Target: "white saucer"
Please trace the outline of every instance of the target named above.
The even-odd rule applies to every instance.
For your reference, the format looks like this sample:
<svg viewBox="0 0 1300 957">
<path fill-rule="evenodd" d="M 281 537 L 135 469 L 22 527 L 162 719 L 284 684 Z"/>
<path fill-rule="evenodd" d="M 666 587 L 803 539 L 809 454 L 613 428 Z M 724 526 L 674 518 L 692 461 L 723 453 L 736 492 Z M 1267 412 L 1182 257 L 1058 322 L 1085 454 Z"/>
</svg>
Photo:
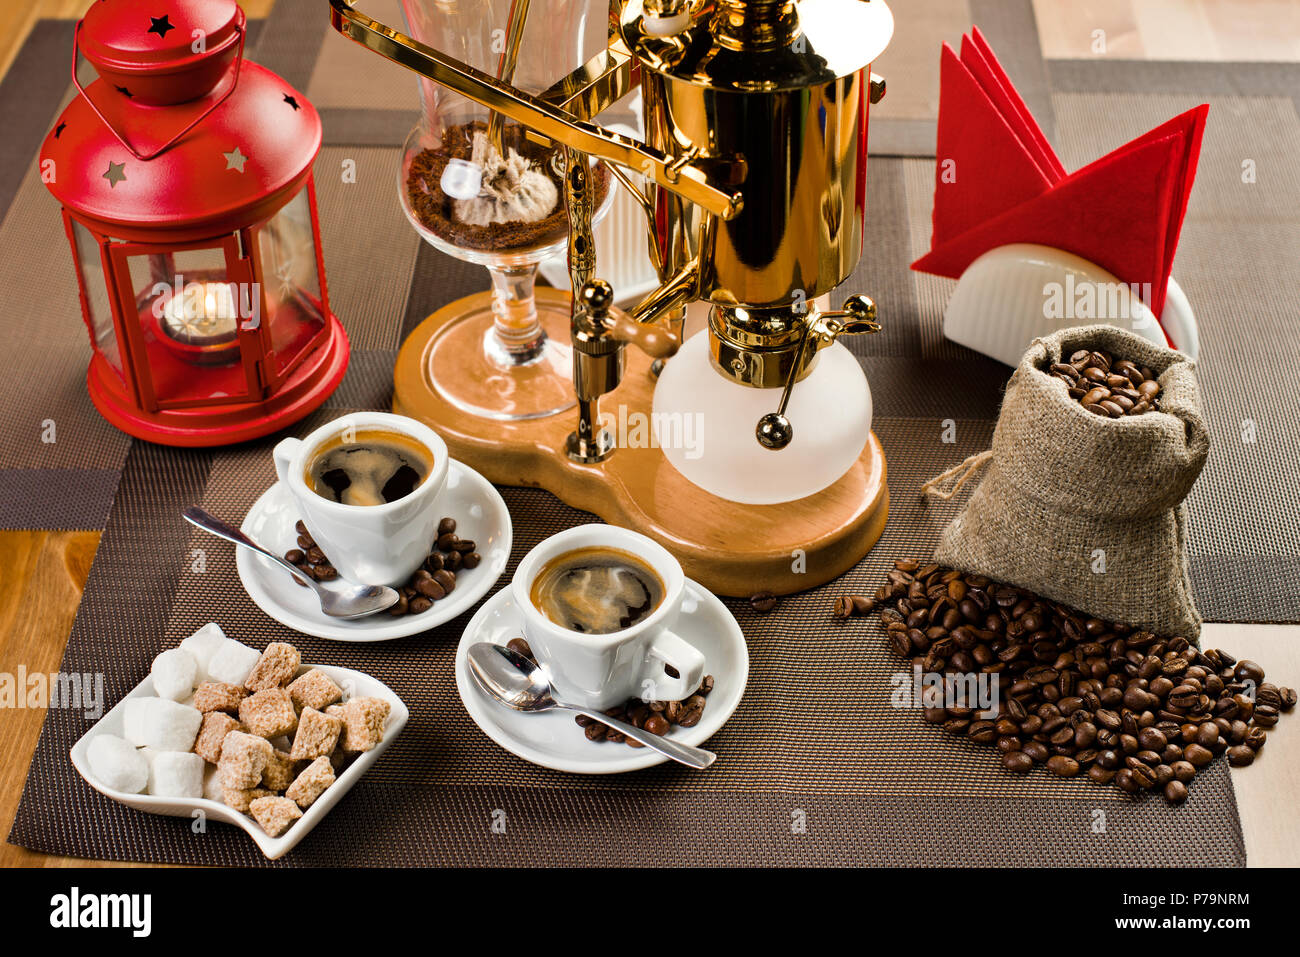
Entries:
<svg viewBox="0 0 1300 957">
<path fill-rule="evenodd" d="M 620 773 L 654 766 L 670 759 L 648 748 L 634 749 L 623 743 L 589 742 L 569 711 L 527 714 L 511 710 L 480 691 L 466 664 L 468 648 L 479 640 L 503 645 L 522 634 L 522 621 L 509 588 L 504 588 L 487 601 L 473 617 L 459 643 L 454 666 L 458 691 L 469 714 L 482 731 L 503 748 L 532 763 L 555 770 L 586 774 Z M 737 621 L 721 601 L 697 583 L 687 579 L 682 615 L 674 631 L 706 656 L 705 672 L 716 679 L 700 724 L 688 729 L 674 727 L 669 736 L 686 744 L 701 745 L 732 716 L 745 690 L 749 667 L 746 642 Z M 728 761 L 728 755 L 719 754 L 719 761 Z"/>
<path fill-rule="evenodd" d="M 388 640 L 419 633 L 451 620 L 474 605 L 491 588 L 507 565 L 512 545 L 512 524 L 505 502 L 491 483 L 467 465 L 451 460 L 446 488 L 437 502 L 441 513 L 456 519 L 458 536 L 475 541 L 482 560 L 478 568 L 456 572 L 456 589 L 425 612 L 394 617 L 385 612 L 352 621 L 330 618 L 321 611 L 318 600 L 308 589 L 295 583 L 289 573 L 265 558 L 240 547 L 235 553 L 239 578 L 252 600 L 271 618 L 301 633 L 340 641 L 371 642 Z M 278 481 L 257 500 L 242 523 L 241 530 L 269 550 L 281 554 L 296 547 L 298 509 L 287 487 Z"/>
</svg>

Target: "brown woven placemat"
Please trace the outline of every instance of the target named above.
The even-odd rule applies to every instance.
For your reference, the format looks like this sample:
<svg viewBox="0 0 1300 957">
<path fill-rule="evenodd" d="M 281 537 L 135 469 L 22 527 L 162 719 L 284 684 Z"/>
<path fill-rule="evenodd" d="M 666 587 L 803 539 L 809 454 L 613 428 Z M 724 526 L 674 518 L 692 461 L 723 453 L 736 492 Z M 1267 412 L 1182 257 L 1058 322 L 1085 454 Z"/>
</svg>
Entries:
<svg viewBox="0 0 1300 957">
<path fill-rule="evenodd" d="M 105 674 L 107 700 L 116 701 L 147 671 L 153 655 L 214 617 L 234 636 L 260 647 L 273 640 L 293 640 L 306 658 L 364 670 L 388 684 L 411 708 L 411 720 L 392 748 L 283 864 L 829 864 L 1242 863 L 1242 842 L 1227 771 L 1221 767 L 1200 779 L 1171 829 L 1170 811 L 1160 798 L 1136 801 L 1088 782 L 1006 776 L 990 749 L 978 749 L 921 722 L 919 712 L 889 706 L 890 676 L 903 669 L 887 651 L 875 620 L 831 625 L 827 612 L 831 593 L 880 579 L 885 555 L 924 553 L 948 514 L 902 506 L 879 549 L 842 583 L 784 600 L 776 612 L 760 617 L 743 602 L 730 602 L 746 634 L 752 660 L 749 690 L 733 718 L 710 740 L 721 760 L 702 775 L 669 765 L 611 778 L 567 775 L 532 766 L 501 750 L 475 727 L 459 702 L 452 675 L 453 651 L 470 613 L 428 633 L 376 646 L 334 643 L 297 635 L 260 613 L 239 588 L 231 547 L 201 536 L 178 518 L 181 506 L 198 500 L 219 514 L 242 514 L 273 478 L 269 440 L 205 454 L 133 445 L 62 669 Z M 189 822 L 134 812 L 93 792 L 68 766 L 67 750 L 89 725 L 80 712 L 59 709 L 48 716 L 10 840 L 38 850 L 101 858 L 216 864 L 257 864 L 261 855 L 240 831 L 215 825 L 196 835 Z M 505 489 L 516 528 L 511 566 L 533 543 L 586 517 L 537 490 Z M 909 484 L 934 467 L 941 455 L 914 420 L 885 419 L 877 426 L 888 453 L 911 464 L 896 480 Z M 972 424 L 962 450 L 987 440 L 987 430 Z M 495 813 L 505 812 L 506 833 L 492 832 Z M 195 548 L 205 551 L 204 571 L 195 572 Z M 296 429 L 302 434 L 328 413 L 320 413 Z M 1099 810 L 1107 828 L 1093 832 Z"/>
<path fill-rule="evenodd" d="M 0 379 L 0 526 L 104 528 L 62 669 L 103 673 L 110 704 L 141 679 L 153 655 L 209 619 L 254 645 L 292 638 L 308 658 L 357 667 L 388 683 L 411 707 L 412 719 L 394 747 L 283 864 L 713 864 L 1244 863 L 1244 850 L 1228 773 L 1220 766 L 1197 781 L 1188 804 L 1175 811 L 1077 781 L 1007 778 L 989 752 L 952 739 L 887 703 L 890 676 L 899 670 L 872 620 L 834 626 L 825 614 L 832 593 L 873 588 L 894 556 L 928 554 L 954 506 L 921 505 L 915 491 L 924 480 L 986 446 L 1008 369 L 946 342 L 940 324 L 951 281 L 911 273 L 906 266 L 928 246 L 932 160 L 872 157 L 865 255 L 844 291 L 871 293 L 880 304 L 886 333 L 850 341 L 870 377 L 890 473 L 893 511 L 880 546 L 836 585 L 786 600 L 767 617 L 731 601 L 749 642 L 753 671 L 737 715 L 711 740 L 722 760 L 704 776 L 665 766 L 614 778 L 582 778 L 534 768 L 498 748 L 471 724 L 456 696 L 449 660 L 469 614 L 427 634 L 378 646 L 341 645 L 293 635 L 252 607 L 238 585 L 228 548 L 197 542 L 177 512 L 192 501 L 238 517 L 270 479 L 269 440 L 210 452 L 172 450 L 132 442 L 102 423 L 84 395 L 87 350 L 70 269 L 58 215 L 33 166 L 39 139 L 67 91 L 66 74 L 35 70 L 21 90 L 24 143 L 4 146 L 23 168 L 0 226 L 0 284 L 11 307 L 0 314 L 0 347 L 28 362 L 26 374 Z M 1286 330 L 1295 323 L 1285 255 L 1296 248 L 1296 176 L 1261 177 L 1248 201 L 1238 202 L 1241 147 L 1271 163 L 1294 164 L 1300 125 L 1267 88 L 1225 91 L 1203 70 L 1212 107 L 1206 149 L 1175 271 L 1201 312 L 1203 386 L 1216 448 L 1194 495 L 1192 558 L 1198 603 L 1208 620 L 1295 620 L 1300 608 L 1300 535 L 1295 526 L 1300 453 L 1293 396 L 1260 397 L 1250 384 L 1300 358 Z M 449 300 L 487 286 L 486 274 L 419 243 L 397 210 L 393 171 L 415 96 L 370 105 L 356 91 L 372 83 L 399 91 L 386 76 L 343 83 L 348 45 L 329 30 L 317 0 L 277 0 L 255 57 L 322 101 L 327 143 L 316 166 L 329 289 L 355 347 L 347 378 L 325 407 L 293 433 L 346 409 L 387 407 L 395 349 L 418 320 Z M 43 851 L 88 857 L 198 863 L 261 863 L 257 849 L 236 829 L 215 825 L 195 836 L 185 821 L 139 815 L 93 792 L 71 769 L 66 751 L 88 726 L 78 712 L 49 713 L 9 840 Z M 1144 130 L 1178 111 L 1181 99 L 1140 93 L 1159 84 L 1161 65 L 1130 66 L 1134 92 L 1052 91 L 1035 42 L 1007 64 L 1046 127 L 1053 112 L 1062 153 L 1073 166 L 1105 151 L 1106 115 L 1122 109 L 1126 122 Z M 587 518 L 537 490 L 504 489 L 516 527 L 514 560 L 545 535 Z M 970 0 L 970 10 L 1001 52 L 1033 22 L 1029 3 Z M 60 440 L 48 447 L 36 438 L 46 417 L 58 422 Z M 194 546 L 206 549 L 207 571 L 196 575 L 187 559 Z M 909 6 L 894 5 L 900 36 L 909 36 Z M 1254 446 L 1241 445 L 1241 422 L 1260 425 Z M 44 26 L 33 36 L 55 48 L 59 31 Z M 356 182 L 339 177 L 345 160 L 355 161 Z M 504 835 L 490 827 L 497 810 L 507 815 Z M 16 88 L 6 80 L 0 98 L 9 107 Z M 944 442 L 947 419 L 956 426 L 956 443 Z M 51 277 L 33 293 L 32 274 Z"/>
</svg>

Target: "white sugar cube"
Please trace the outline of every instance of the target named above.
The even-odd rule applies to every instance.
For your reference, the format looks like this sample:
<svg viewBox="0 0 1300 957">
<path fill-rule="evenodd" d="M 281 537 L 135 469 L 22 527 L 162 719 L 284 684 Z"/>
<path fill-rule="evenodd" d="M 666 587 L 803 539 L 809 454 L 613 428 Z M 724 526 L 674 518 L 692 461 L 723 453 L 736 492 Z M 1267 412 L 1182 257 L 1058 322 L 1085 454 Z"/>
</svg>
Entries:
<svg viewBox="0 0 1300 957">
<path fill-rule="evenodd" d="M 210 680 L 234 685 L 242 687 L 251 671 L 261 656 L 261 652 L 227 637 L 222 643 L 207 664 L 206 671 Z"/>
<path fill-rule="evenodd" d="M 148 768 L 148 794 L 156 796 L 194 798 L 202 796 L 203 788 L 204 760 L 197 754 L 182 752 L 159 751 L 150 753 L 147 758 Z"/>
<path fill-rule="evenodd" d="M 207 668 L 213 656 L 227 639 L 219 625 L 210 622 L 182 641 L 179 646 L 191 654 L 197 664 L 196 685 L 209 679 Z"/>
<path fill-rule="evenodd" d="M 128 741 L 114 735 L 102 734 L 92 739 L 88 747 L 87 756 L 92 772 L 98 780 L 109 788 L 129 793 L 139 793 L 145 789 L 149 778 L 149 768 L 147 760 Z"/>
<path fill-rule="evenodd" d="M 189 696 L 195 685 L 197 670 L 197 663 L 191 654 L 183 648 L 178 647 L 164 651 L 154 658 L 150 672 L 155 693 L 159 697 L 179 701 Z"/>
<path fill-rule="evenodd" d="M 161 751 L 190 751 L 194 744 L 202 719 L 202 714 L 195 708 L 167 699 L 155 697 L 138 697 L 127 699 L 124 705 L 124 735 L 131 743 Z"/>
<path fill-rule="evenodd" d="M 221 803 L 224 786 L 216 765 L 207 765 L 204 772 L 201 797 Z"/>
</svg>

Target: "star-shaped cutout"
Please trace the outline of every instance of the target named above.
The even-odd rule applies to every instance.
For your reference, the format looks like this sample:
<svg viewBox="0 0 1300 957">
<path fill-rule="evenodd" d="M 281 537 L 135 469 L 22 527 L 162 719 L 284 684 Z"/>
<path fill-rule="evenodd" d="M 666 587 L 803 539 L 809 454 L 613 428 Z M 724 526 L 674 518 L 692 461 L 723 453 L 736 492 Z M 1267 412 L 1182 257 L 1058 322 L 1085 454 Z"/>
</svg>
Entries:
<svg viewBox="0 0 1300 957">
<path fill-rule="evenodd" d="M 292 95 L 284 94 L 283 100 L 286 104 L 290 105 L 295 112 L 301 109 L 300 105 Z"/>
<path fill-rule="evenodd" d="M 110 160 L 108 169 L 101 175 L 108 180 L 111 188 L 115 188 L 117 183 L 125 180 L 124 163 L 115 163 Z"/>
<path fill-rule="evenodd" d="M 174 25 L 170 24 L 168 16 L 165 15 L 161 17 L 150 17 L 151 21 L 151 26 L 147 32 L 156 34 L 161 38 L 165 38 L 168 31 L 175 29 Z"/>
<path fill-rule="evenodd" d="M 227 162 L 226 170 L 235 170 L 239 172 L 244 172 L 244 166 L 249 157 L 243 155 L 237 146 L 233 151 L 222 154 Z"/>
<path fill-rule="evenodd" d="M 66 122 L 60 122 L 56 127 L 54 132 L 54 136 L 57 140 L 61 135 L 61 134 L 67 126 Z"/>
<path fill-rule="evenodd" d="M 133 95 L 126 86 L 118 86 L 114 88 L 119 92 L 128 98 L 133 98 Z"/>
</svg>

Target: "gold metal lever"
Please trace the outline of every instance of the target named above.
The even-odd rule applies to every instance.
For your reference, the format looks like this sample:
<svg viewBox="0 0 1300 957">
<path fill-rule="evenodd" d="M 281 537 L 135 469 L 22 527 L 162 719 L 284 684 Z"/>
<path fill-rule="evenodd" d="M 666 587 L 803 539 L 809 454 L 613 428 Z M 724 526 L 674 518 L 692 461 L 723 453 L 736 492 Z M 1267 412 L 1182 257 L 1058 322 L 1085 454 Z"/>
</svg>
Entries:
<svg viewBox="0 0 1300 957">
<path fill-rule="evenodd" d="M 349 0 L 330 0 L 331 24 L 336 31 L 375 52 L 557 142 L 600 159 L 637 170 L 655 183 L 727 221 L 736 218 L 743 205 L 741 192 L 721 187 L 715 177 L 698 164 L 676 165 L 678 159 L 653 147 L 580 120 L 541 97 L 534 96 L 415 40 L 356 10 Z M 610 69 L 632 70 L 631 55 L 610 47 Z"/>
<path fill-rule="evenodd" d="M 870 297 L 855 295 L 846 300 L 842 309 L 815 314 L 808 319 L 799 346 L 794 364 L 785 383 L 777 410 L 762 417 L 756 426 L 755 435 L 762 447 L 778 451 L 787 447 L 793 438 L 793 426 L 785 413 L 805 355 L 811 349 L 815 352 L 833 343 L 840 335 L 875 333 L 882 329 L 877 319 L 877 307 Z"/>
</svg>

